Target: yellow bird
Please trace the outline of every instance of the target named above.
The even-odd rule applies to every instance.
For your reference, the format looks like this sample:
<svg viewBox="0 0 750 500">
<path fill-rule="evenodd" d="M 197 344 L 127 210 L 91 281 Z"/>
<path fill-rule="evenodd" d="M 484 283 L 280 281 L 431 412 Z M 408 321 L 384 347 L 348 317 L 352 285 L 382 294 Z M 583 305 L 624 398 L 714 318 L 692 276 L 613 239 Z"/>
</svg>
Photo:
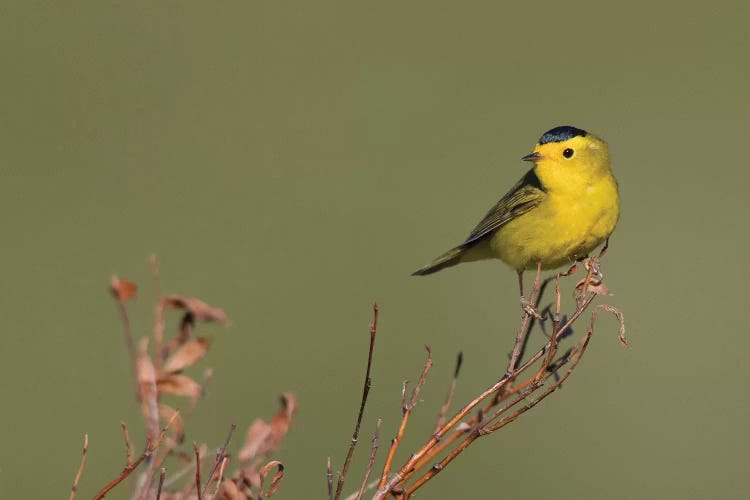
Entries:
<svg viewBox="0 0 750 500">
<path fill-rule="evenodd" d="M 619 198 L 617 182 L 611 172 L 608 146 L 603 140 L 588 132 L 571 126 L 559 126 L 548 131 L 541 136 L 533 152 L 521 158 L 534 163 L 534 167 L 506 194 L 492 207 L 463 243 L 438 257 L 430 264 L 416 271 L 412 275 L 428 275 L 460 263 L 497 258 L 517 270 L 521 297 L 523 302 L 523 271 L 536 268 L 540 264 L 543 269 L 552 269 L 575 262 L 585 257 L 600 244 L 607 242 L 618 221 L 619 215 Z"/>
</svg>

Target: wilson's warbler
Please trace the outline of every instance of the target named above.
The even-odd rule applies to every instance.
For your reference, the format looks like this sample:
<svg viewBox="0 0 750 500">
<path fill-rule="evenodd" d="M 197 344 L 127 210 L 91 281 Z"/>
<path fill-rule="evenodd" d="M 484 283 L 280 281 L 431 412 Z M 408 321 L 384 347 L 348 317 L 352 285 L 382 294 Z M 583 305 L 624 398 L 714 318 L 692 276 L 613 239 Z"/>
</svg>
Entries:
<svg viewBox="0 0 750 500">
<path fill-rule="evenodd" d="M 580 260 L 600 244 L 607 241 L 616 226 L 619 216 L 619 198 L 617 181 L 611 173 L 608 146 L 603 140 L 583 130 L 570 126 L 559 126 L 548 131 L 541 136 L 533 152 L 521 158 L 534 163 L 534 167 L 506 194 L 492 207 L 463 243 L 438 257 L 430 264 L 416 271 L 412 275 L 427 275 L 463 262 L 497 258 L 517 270 L 523 303 L 523 270 L 538 268 L 553 269 Z"/>
</svg>

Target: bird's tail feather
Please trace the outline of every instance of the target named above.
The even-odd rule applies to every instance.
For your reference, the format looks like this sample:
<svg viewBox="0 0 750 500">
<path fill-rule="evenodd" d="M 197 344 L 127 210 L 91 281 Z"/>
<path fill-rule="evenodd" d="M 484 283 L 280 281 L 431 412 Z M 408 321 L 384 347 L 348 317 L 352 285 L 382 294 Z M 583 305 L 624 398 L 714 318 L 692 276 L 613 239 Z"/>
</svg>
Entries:
<svg viewBox="0 0 750 500">
<path fill-rule="evenodd" d="M 439 271 L 445 268 L 454 266 L 460 262 L 463 255 L 468 247 L 464 245 L 461 245 L 446 252 L 438 257 L 425 267 L 423 267 L 412 273 L 412 276 L 419 276 L 428 275 Z"/>
</svg>

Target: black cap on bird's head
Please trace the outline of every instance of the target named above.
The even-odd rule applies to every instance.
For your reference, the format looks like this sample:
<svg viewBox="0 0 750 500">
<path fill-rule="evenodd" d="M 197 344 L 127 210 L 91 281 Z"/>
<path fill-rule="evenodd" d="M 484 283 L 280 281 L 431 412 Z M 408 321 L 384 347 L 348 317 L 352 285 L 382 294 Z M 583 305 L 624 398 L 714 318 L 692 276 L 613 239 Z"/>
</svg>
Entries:
<svg viewBox="0 0 750 500">
<path fill-rule="evenodd" d="M 558 126 L 548 131 L 542 135 L 538 142 L 541 145 L 554 142 L 562 142 L 577 136 L 581 136 L 586 137 L 587 131 L 570 126 Z"/>
</svg>

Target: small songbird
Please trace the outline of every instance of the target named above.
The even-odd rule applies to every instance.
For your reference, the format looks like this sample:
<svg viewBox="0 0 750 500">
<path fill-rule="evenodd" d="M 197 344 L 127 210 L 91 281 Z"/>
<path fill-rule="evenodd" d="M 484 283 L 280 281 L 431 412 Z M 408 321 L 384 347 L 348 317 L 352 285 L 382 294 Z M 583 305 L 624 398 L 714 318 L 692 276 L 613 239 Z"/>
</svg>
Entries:
<svg viewBox="0 0 750 500">
<path fill-rule="evenodd" d="M 520 181 L 492 207 L 463 243 L 439 256 L 430 264 L 416 271 L 412 275 L 428 275 L 459 263 L 498 258 L 516 270 L 523 304 L 523 271 L 529 269 L 554 269 L 584 258 L 599 245 L 607 242 L 618 221 L 619 215 L 619 198 L 617 181 L 611 173 L 608 146 L 603 140 L 583 130 L 570 126 L 559 126 L 548 131 L 541 136 L 533 152 L 521 159 L 534 163 L 534 167 L 526 173 Z"/>
</svg>

